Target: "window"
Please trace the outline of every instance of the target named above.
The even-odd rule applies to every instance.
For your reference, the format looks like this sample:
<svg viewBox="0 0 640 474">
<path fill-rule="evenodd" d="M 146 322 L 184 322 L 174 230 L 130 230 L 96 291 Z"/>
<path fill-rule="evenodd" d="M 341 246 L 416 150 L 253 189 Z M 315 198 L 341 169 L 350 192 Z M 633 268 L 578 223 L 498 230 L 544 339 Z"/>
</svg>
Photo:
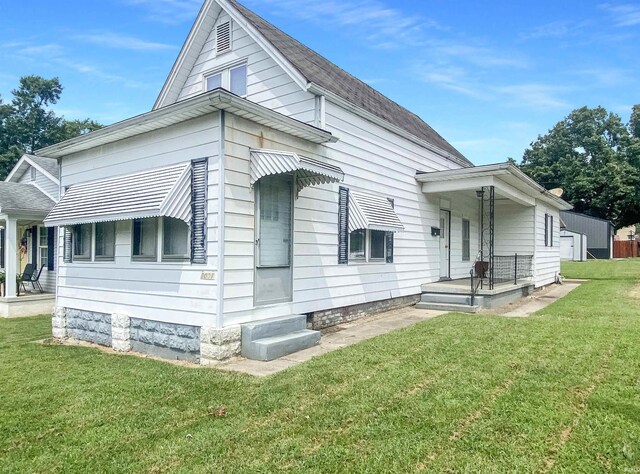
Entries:
<svg viewBox="0 0 640 474">
<path fill-rule="evenodd" d="M 116 227 L 115 222 L 105 222 L 95 224 L 95 260 L 113 260 L 115 255 L 115 241 Z"/>
<path fill-rule="evenodd" d="M 366 230 L 362 229 L 358 229 L 350 233 L 349 238 L 349 258 L 356 260 L 366 260 Z"/>
<path fill-rule="evenodd" d="M 39 264 L 38 262 L 39 267 L 48 267 L 48 231 L 46 227 L 41 226 L 39 229 L 38 254 Z"/>
<path fill-rule="evenodd" d="M 169 218 L 163 218 L 163 248 L 163 259 L 180 259 L 182 260 L 188 258 L 189 236 L 189 228 L 187 224 L 179 219 Z"/>
<path fill-rule="evenodd" d="M 206 90 L 209 91 L 218 88 L 223 88 L 239 96 L 243 97 L 247 95 L 247 64 L 240 64 L 226 69 L 217 71 L 209 75 L 205 75 L 205 82 Z"/>
<path fill-rule="evenodd" d="M 467 219 L 462 219 L 462 261 L 470 261 L 470 221 Z"/>
<path fill-rule="evenodd" d="M 30 170 L 30 180 L 33 181 L 31 182 L 36 181 L 37 175 L 37 170 L 33 167 L 31 167 Z"/>
<path fill-rule="evenodd" d="M 247 87 L 247 69 L 246 65 L 241 65 L 241 66 L 230 69 L 230 85 L 229 90 L 233 93 L 240 96 L 245 96 Z"/>
<path fill-rule="evenodd" d="M 153 218 L 147 219 L 136 219 L 133 221 L 132 244 L 132 257 L 136 260 L 156 260 L 157 256 L 157 219 Z"/>
<path fill-rule="evenodd" d="M 349 259 L 362 262 L 373 261 L 386 261 L 387 237 L 388 232 L 373 230 L 358 229 L 349 234 Z"/>
<path fill-rule="evenodd" d="M 553 230 L 554 220 L 553 216 L 549 214 L 545 214 L 545 246 L 553 247 Z"/>
<path fill-rule="evenodd" d="M 370 232 L 370 260 L 385 260 L 385 251 L 386 233 L 382 231 L 372 230 Z"/>
<path fill-rule="evenodd" d="M 73 260 L 91 260 L 91 246 L 92 224 L 84 224 L 82 225 L 77 225 L 73 227 L 73 254 L 72 256 Z"/>
</svg>

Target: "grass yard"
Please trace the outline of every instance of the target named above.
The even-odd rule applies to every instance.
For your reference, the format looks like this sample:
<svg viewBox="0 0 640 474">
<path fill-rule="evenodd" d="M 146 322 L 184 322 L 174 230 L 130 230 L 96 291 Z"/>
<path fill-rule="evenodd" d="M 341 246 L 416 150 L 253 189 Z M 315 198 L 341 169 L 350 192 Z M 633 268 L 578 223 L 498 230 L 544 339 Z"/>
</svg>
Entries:
<svg viewBox="0 0 640 474">
<path fill-rule="evenodd" d="M 629 261 L 574 263 L 563 269 L 566 276 L 593 279 L 539 314 L 526 319 L 451 314 L 345 348 L 265 379 L 201 368 L 188 368 L 131 356 L 112 355 L 90 348 L 34 344 L 30 342 L 50 335 L 50 320 L 45 317 L 0 321 L 0 472 L 269 472 L 278 470 L 296 472 L 514 472 L 640 472 L 640 259 Z"/>
</svg>

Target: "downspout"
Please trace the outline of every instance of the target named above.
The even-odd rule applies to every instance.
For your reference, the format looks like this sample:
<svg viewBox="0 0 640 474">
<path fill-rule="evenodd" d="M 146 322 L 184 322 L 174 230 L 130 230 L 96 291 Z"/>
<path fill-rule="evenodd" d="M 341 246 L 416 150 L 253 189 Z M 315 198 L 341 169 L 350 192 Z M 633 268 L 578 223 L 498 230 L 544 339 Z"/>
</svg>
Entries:
<svg viewBox="0 0 640 474">
<path fill-rule="evenodd" d="M 216 328 L 221 329 L 224 325 L 224 273 L 225 239 L 225 111 L 220 109 L 220 126 L 219 149 L 218 172 L 218 235 L 217 284 L 217 301 Z"/>
<path fill-rule="evenodd" d="M 55 300 L 54 311 L 58 310 L 58 305 L 60 278 L 60 247 L 59 243 L 61 235 L 60 234 L 60 228 L 59 226 L 55 228 L 56 240 L 55 238 L 57 252 L 54 253 L 55 286 Z M 58 178 L 59 182 L 58 201 L 55 203 L 59 202 L 62 197 L 62 159 L 58 159 Z"/>
</svg>

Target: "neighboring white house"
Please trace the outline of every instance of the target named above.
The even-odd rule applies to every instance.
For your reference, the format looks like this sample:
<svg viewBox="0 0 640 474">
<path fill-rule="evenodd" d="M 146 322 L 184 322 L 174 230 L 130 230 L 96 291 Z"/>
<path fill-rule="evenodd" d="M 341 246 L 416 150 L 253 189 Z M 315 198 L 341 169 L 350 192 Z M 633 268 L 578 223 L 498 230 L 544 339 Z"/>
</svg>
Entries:
<svg viewBox="0 0 640 474">
<path fill-rule="evenodd" d="M 47 229 L 43 224 L 43 220 L 53 207 L 59 195 L 58 164 L 56 160 L 32 155 L 24 155 L 12 169 L 4 182 L 0 182 L 0 268 L 5 276 L 4 293 L 0 299 L 0 316 L 28 316 L 49 312 L 53 307 L 56 279 L 56 232 L 54 228 Z M 39 279 L 35 287 L 33 283 L 16 284 L 16 275 L 20 275 L 30 268 L 34 268 L 33 279 Z M 16 296 L 19 288 L 30 292 L 22 291 Z"/>
<path fill-rule="evenodd" d="M 61 161 L 61 187 L 67 191 L 44 222 L 61 227 L 57 309 L 53 319 L 54 335 L 90 340 L 122 350 L 141 350 L 165 356 L 210 361 L 239 353 L 242 324 L 247 329 L 242 351 L 252 343 L 250 332 L 260 333 L 260 322 L 301 315 L 288 329 L 302 337 L 308 335 L 300 325 L 319 328 L 357 317 L 365 312 L 418 302 L 424 284 L 469 277 L 473 268 L 475 280 L 497 292 L 498 285 L 515 279 L 516 286 L 537 287 L 554 282 L 560 269 L 558 211 L 571 208 L 509 164 L 476 167 L 422 120 L 232 0 L 206 0 L 152 111 L 37 152 Z M 261 335 L 276 338 L 265 325 Z"/>
</svg>

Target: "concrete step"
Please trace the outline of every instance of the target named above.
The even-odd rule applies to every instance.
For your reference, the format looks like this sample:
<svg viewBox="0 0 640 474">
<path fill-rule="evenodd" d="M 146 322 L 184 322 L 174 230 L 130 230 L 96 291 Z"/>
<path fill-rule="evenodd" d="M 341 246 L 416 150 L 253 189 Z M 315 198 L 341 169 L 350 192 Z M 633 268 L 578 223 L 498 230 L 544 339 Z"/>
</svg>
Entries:
<svg viewBox="0 0 640 474">
<path fill-rule="evenodd" d="M 421 296 L 421 302 L 426 303 L 432 303 L 455 304 L 462 304 L 469 305 L 471 302 L 471 296 L 463 294 L 456 294 L 434 293 L 423 293 Z"/>
<path fill-rule="evenodd" d="M 320 332 L 311 330 L 304 329 L 284 334 L 267 337 L 251 341 L 245 344 L 243 340 L 242 349 L 242 355 L 249 359 L 264 361 L 269 361 L 305 349 L 312 347 L 320 342 Z"/>
<path fill-rule="evenodd" d="M 242 338 L 242 343 L 248 342 L 268 337 L 281 335 L 306 329 L 306 315 L 293 315 L 291 316 L 281 317 L 269 319 L 243 324 L 241 328 Z"/>
<path fill-rule="evenodd" d="M 478 305 L 471 306 L 467 304 L 445 303 L 432 303 L 418 302 L 415 307 L 418 309 L 425 309 L 443 311 L 453 312 L 472 313 L 476 313 L 479 309 Z"/>
</svg>

